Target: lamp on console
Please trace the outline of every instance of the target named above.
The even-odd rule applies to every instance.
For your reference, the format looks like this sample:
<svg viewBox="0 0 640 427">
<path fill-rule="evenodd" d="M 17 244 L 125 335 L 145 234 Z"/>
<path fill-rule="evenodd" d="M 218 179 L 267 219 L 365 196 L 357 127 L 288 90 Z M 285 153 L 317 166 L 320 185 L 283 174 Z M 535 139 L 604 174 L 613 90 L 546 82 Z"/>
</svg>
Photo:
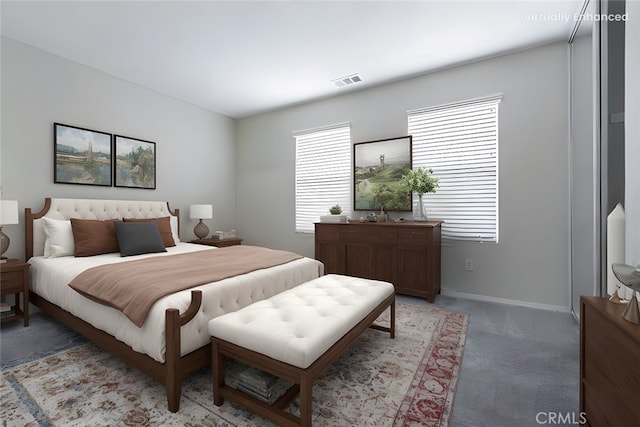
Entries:
<svg viewBox="0 0 640 427">
<path fill-rule="evenodd" d="M 204 238 L 209 234 L 209 229 L 206 224 L 201 220 L 205 219 L 209 219 L 213 218 L 213 210 L 212 205 L 208 204 L 199 204 L 195 205 L 190 205 L 190 218 L 199 220 L 198 224 L 194 228 L 194 234 L 200 239 Z"/>
<path fill-rule="evenodd" d="M 2 230 L 2 225 L 11 225 L 19 223 L 18 216 L 18 202 L 10 200 L 0 200 L 0 262 L 6 261 L 6 259 L 3 255 L 8 250 L 10 243 L 10 239 Z"/>
</svg>

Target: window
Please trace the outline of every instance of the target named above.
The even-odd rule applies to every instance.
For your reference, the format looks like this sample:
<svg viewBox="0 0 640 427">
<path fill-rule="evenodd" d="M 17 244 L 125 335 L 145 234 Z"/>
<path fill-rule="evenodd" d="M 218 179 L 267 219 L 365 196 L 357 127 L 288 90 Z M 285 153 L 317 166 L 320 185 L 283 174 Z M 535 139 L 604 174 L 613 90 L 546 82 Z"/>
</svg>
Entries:
<svg viewBox="0 0 640 427">
<path fill-rule="evenodd" d="M 328 215 L 330 206 L 338 204 L 342 207 L 343 215 L 349 216 L 351 212 L 351 153 L 352 149 L 350 133 L 350 124 L 341 124 L 308 131 L 295 132 L 296 150 L 296 164 L 295 173 L 296 177 L 295 200 L 296 232 L 314 232 L 314 222 L 318 222 L 321 215 Z"/>
<path fill-rule="evenodd" d="M 428 217 L 445 221 L 442 227 L 442 237 L 456 240 L 489 241 L 498 242 L 498 105 L 501 100 L 501 95 L 412 111 L 408 111 L 408 133 L 413 136 L 413 167 L 423 167 L 432 168 L 434 176 L 440 178 L 440 187 L 435 194 L 429 194 L 424 198 Z"/>
</svg>

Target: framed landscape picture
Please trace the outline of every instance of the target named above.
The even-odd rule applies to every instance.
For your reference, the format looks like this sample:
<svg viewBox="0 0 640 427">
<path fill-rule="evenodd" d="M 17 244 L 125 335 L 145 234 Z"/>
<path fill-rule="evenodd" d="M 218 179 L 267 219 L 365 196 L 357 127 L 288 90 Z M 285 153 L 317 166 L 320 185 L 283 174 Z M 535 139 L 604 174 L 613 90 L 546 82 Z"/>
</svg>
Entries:
<svg viewBox="0 0 640 427">
<path fill-rule="evenodd" d="M 115 179 L 115 187 L 121 187 L 151 189 L 156 189 L 156 143 L 118 135 L 115 135 L 115 165 L 114 169 Z"/>
<path fill-rule="evenodd" d="M 412 136 L 404 136 L 389 139 L 363 142 L 354 144 L 354 166 L 353 170 L 354 176 L 354 210 L 379 210 L 383 207 L 385 211 L 412 211 L 412 193 L 402 189 L 399 183 L 401 177 L 412 168 Z"/>
<path fill-rule="evenodd" d="M 82 128 L 58 123 L 54 123 L 54 183 L 76 184 L 106 186 L 112 186 L 112 134 Z"/>
</svg>

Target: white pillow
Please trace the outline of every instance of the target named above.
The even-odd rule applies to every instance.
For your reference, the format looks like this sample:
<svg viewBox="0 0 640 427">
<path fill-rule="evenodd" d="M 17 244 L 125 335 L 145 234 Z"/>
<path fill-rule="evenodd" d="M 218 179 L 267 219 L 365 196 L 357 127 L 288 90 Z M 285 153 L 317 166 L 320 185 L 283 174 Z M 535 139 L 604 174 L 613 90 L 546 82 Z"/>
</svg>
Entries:
<svg viewBox="0 0 640 427">
<path fill-rule="evenodd" d="M 55 257 L 70 256 L 74 255 L 75 246 L 74 242 L 72 229 L 70 220 L 59 220 L 43 217 L 44 223 L 45 238 L 44 255 L 46 257 Z"/>
<path fill-rule="evenodd" d="M 177 217 L 170 215 L 170 223 L 172 234 L 174 241 L 177 245 L 180 241 L 178 233 L 178 224 Z"/>
</svg>

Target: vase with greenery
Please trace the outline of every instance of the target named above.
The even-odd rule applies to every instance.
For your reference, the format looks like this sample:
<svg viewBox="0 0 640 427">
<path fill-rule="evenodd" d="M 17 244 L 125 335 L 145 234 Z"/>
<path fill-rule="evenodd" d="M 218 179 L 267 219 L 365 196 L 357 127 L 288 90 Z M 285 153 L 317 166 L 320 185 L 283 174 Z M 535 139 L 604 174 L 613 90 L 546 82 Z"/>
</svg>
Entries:
<svg viewBox="0 0 640 427">
<path fill-rule="evenodd" d="M 419 200 L 417 206 L 418 211 L 414 216 L 415 221 L 428 221 L 424 211 L 424 207 L 422 199 L 423 194 L 431 192 L 431 193 L 435 193 L 437 188 L 439 188 L 439 178 L 431 176 L 434 170 L 420 167 L 411 170 L 401 177 L 400 183 L 407 191 L 414 192 L 418 195 Z"/>
<path fill-rule="evenodd" d="M 336 204 L 329 209 L 330 214 L 335 215 L 339 215 L 342 213 L 342 209 L 339 204 Z"/>
</svg>

